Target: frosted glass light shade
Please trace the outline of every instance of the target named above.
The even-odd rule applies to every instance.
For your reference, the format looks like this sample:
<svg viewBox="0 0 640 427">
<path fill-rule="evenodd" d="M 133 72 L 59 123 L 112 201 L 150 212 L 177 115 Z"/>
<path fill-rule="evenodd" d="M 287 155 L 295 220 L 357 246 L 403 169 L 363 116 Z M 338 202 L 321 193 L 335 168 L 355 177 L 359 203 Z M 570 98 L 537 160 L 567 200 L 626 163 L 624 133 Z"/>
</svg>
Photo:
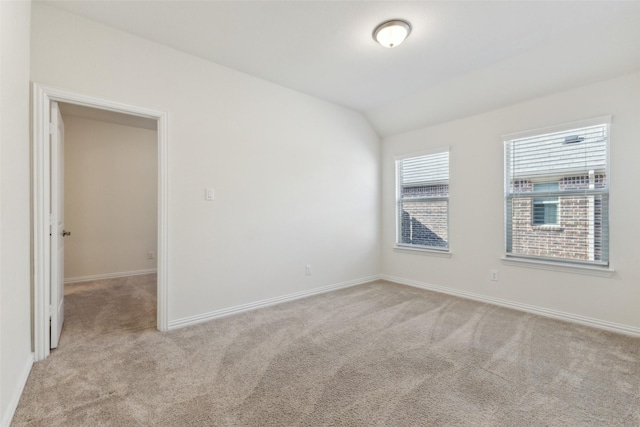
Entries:
<svg viewBox="0 0 640 427">
<path fill-rule="evenodd" d="M 373 38 L 381 45 L 387 48 L 392 48 L 397 46 L 403 42 L 407 38 L 411 31 L 411 26 L 408 22 L 400 20 L 390 20 L 383 23 L 376 27 L 373 33 Z"/>
</svg>

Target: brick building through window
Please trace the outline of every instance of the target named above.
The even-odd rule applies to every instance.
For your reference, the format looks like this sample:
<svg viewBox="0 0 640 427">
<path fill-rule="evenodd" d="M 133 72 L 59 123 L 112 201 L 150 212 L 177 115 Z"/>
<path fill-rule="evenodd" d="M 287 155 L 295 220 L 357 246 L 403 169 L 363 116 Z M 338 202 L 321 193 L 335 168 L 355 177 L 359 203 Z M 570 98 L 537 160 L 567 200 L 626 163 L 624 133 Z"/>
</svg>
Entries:
<svg viewBox="0 0 640 427">
<path fill-rule="evenodd" d="M 449 170 L 449 151 L 425 155 L 408 157 L 397 161 L 398 207 L 397 220 L 398 231 L 397 238 L 397 244 L 403 246 L 412 246 L 440 250 L 447 250 L 449 246 L 448 224 Z"/>
</svg>

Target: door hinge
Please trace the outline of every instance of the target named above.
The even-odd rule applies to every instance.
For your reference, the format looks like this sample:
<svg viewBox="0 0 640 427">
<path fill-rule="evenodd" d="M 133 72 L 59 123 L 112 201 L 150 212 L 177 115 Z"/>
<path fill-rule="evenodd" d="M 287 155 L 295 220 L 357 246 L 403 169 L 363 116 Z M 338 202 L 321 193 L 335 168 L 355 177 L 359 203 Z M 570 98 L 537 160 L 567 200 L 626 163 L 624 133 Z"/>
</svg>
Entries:
<svg viewBox="0 0 640 427">
<path fill-rule="evenodd" d="M 55 223 L 55 217 L 53 213 L 50 213 L 49 217 L 50 225 L 54 225 Z"/>
<path fill-rule="evenodd" d="M 55 307 L 54 305 L 50 305 L 49 308 L 49 315 L 50 319 L 51 319 L 55 311 Z"/>
</svg>

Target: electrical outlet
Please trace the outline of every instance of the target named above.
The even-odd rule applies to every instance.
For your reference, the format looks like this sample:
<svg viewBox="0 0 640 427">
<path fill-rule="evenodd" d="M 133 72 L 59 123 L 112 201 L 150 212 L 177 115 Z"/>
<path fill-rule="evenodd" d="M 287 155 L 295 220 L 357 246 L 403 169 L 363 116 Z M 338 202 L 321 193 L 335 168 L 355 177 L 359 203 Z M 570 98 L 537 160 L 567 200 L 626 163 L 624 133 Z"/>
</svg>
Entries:
<svg viewBox="0 0 640 427">
<path fill-rule="evenodd" d="M 490 280 L 493 281 L 498 281 L 498 271 L 496 270 L 491 270 L 490 273 Z"/>
<path fill-rule="evenodd" d="M 155 258 L 155 254 L 154 251 L 149 251 L 147 255 L 148 260 L 149 259 L 153 259 Z"/>
<path fill-rule="evenodd" d="M 310 275 L 312 274 L 311 271 L 311 265 L 307 264 L 305 267 L 305 273 L 306 275 Z"/>
</svg>

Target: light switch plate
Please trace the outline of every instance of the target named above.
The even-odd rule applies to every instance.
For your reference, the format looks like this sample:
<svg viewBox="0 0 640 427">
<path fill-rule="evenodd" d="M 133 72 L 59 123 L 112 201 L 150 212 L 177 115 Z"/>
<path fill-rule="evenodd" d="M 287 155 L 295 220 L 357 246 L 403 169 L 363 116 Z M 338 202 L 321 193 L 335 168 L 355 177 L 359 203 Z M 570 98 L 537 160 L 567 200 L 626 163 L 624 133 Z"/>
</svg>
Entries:
<svg viewBox="0 0 640 427">
<path fill-rule="evenodd" d="M 205 191 L 205 200 L 209 201 L 213 201 L 214 199 L 214 189 L 212 188 L 206 188 Z"/>
</svg>

